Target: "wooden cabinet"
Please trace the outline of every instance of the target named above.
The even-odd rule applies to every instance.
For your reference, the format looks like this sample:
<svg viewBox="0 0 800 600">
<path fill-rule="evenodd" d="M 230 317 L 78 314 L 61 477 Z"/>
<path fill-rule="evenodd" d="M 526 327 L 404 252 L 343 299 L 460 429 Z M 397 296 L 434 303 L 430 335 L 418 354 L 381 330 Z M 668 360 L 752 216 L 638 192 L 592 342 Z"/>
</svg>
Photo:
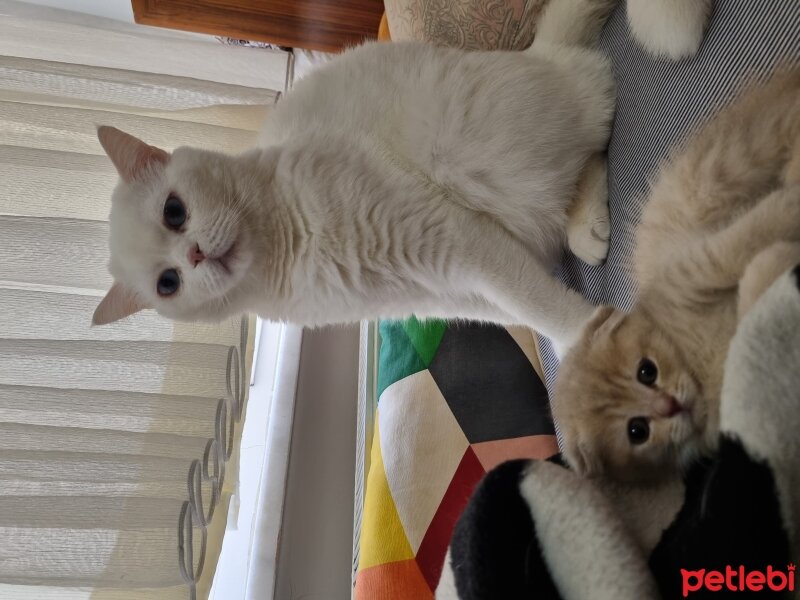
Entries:
<svg viewBox="0 0 800 600">
<path fill-rule="evenodd" d="M 263 41 L 285 46 L 332 52 L 357 44 L 366 39 L 375 39 L 384 9 L 383 0 L 131 0 L 136 23 L 211 34 L 255 41 Z"/>
</svg>

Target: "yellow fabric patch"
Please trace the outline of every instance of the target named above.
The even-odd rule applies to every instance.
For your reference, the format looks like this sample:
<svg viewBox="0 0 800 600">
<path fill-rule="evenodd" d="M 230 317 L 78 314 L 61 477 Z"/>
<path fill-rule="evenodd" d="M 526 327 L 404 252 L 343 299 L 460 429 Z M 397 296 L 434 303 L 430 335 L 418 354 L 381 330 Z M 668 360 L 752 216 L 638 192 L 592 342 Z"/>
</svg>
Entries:
<svg viewBox="0 0 800 600">
<path fill-rule="evenodd" d="M 384 467 L 380 443 L 380 434 L 377 417 L 371 455 L 371 464 L 366 488 L 360 545 L 359 571 L 378 565 L 391 562 L 413 559 L 414 554 L 407 539 L 390 491 Z"/>
</svg>

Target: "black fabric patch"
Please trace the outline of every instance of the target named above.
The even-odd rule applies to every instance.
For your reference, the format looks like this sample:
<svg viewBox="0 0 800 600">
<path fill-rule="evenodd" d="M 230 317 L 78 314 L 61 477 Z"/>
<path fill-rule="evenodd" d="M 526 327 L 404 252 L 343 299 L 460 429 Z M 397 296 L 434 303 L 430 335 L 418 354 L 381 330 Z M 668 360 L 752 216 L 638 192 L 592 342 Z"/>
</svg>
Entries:
<svg viewBox="0 0 800 600">
<path fill-rule="evenodd" d="M 649 561 L 664 599 L 683 598 L 683 581 L 681 569 L 696 571 L 702 569 L 724 572 L 729 564 L 735 571 L 742 564 L 748 572 L 756 569 L 764 572 L 768 566 L 784 572 L 791 559 L 787 532 L 782 520 L 775 481 L 769 464 L 751 459 L 738 439 L 723 437 L 717 455 L 695 465 L 686 476 L 686 500 L 672 525 L 666 530 Z M 748 592 L 731 592 L 724 585 L 722 590 L 714 592 L 703 589 L 688 594 L 691 599 L 717 598 L 721 596 L 747 596 Z M 767 591 L 770 597 L 789 597 L 789 593 Z"/>
<path fill-rule="evenodd" d="M 520 494 L 519 487 L 524 470 L 532 461 L 514 460 L 502 464 L 487 474 L 478 486 L 456 525 L 451 541 L 451 564 L 460 600 L 561 600 L 543 558 L 529 507 Z"/>
<path fill-rule="evenodd" d="M 504 328 L 475 324 L 453 324 L 445 332 L 429 370 L 470 443 L 474 443 L 543 434 L 553 435 L 555 431 L 549 406 L 547 391 L 530 362 L 509 333 Z"/>
</svg>

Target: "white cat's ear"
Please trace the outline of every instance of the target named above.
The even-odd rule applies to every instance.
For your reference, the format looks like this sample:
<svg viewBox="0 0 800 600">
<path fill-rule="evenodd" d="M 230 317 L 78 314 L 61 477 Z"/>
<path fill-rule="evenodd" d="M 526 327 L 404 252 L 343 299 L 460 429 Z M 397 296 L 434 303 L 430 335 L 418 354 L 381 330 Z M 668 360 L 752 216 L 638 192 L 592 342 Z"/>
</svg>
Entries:
<svg viewBox="0 0 800 600">
<path fill-rule="evenodd" d="M 123 180 L 127 182 L 131 182 L 147 170 L 151 165 L 164 164 L 169 160 L 170 155 L 165 151 L 147 144 L 133 136 L 113 127 L 107 126 L 99 126 L 97 130 L 98 139 Z"/>
<path fill-rule="evenodd" d="M 114 283 L 106 295 L 101 301 L 94 313 L 92 321 L 92 325 L 103 325 L 111 323 L 131 315 L 143 309 L 147 308 L 134 294 L 118 283 Z"/>
</svg>

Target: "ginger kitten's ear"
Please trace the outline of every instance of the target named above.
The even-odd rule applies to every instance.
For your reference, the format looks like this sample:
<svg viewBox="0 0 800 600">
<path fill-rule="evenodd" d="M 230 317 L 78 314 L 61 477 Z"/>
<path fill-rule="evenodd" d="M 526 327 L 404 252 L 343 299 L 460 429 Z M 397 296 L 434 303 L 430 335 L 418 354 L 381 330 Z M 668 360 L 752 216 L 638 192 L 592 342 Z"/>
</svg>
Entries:
<svg viewBox="0 0 800 600">
<path fill-rule="evenodd" d="M 571 447 L 569 457 L 571 460 L 570 465 L 577 474 L 586 477 L 590 477 L 598 475 L 602 473 L 602 466 L 598 458 L 592 450 L 580 440 Z"/>
<path fill-rule="evenodd" d="M 585 332 L 597 333 L 600 328 L 609 321 L 610 318 L 615 314 L 616 310 L 613 306 L 605 305 L 606 306 L 601 306 L 595 310 L 585 328 Z"/>
<path fill-rule="evenodd" d="M 105 325 L 129 316 L 147 307 L 131 292 L 118 283 L 114 283 L 107 294 L 101 301 L 94 313 L 92 321 L 92 325 Z"/>
<path fill-rule="evenodd" d="M 149 167 L 155 164 L 165 164 L 169 159 L 170 155 L 165 151 L 147 144 L 135 137 L 113 127 L 107 126 L 99 126 L 97 130 L 98 139 L 123 180 L 127 182 L 133 181 Z"/>
</svg>

